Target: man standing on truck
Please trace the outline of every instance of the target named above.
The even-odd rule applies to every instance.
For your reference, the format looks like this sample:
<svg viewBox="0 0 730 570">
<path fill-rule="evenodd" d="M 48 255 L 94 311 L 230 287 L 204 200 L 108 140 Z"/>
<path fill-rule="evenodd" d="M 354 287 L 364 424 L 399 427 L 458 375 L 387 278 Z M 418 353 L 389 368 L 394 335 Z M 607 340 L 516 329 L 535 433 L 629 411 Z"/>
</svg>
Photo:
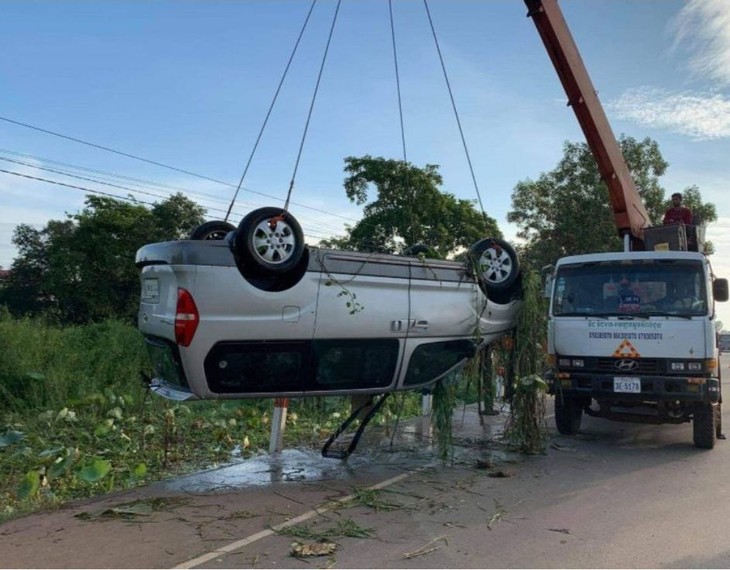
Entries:
<svg viewBox="0 0 730 570">
<path fill-rule="evenodd" d="M 691 225 L 693 221 L 693 216 L 691 211 L 689 208 L 682 206 L 682 193 L 676 192 L 671 196 L 672 205 L 666 212 L 663 220 L 663 224 L 678 224 Z"/>
</svg>

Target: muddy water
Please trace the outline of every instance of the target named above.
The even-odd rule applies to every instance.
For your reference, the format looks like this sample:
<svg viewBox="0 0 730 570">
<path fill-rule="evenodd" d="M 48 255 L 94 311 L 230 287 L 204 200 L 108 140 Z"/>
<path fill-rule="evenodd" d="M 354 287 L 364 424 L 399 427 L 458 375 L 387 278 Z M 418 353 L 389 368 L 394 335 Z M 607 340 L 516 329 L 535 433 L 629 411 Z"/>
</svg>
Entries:
<svg viewBox="0 0 730 570">
<path fill-rule="evenodd" d="M 394 431 L 372 426 L 365 432 L 354 453 L 346 460 L 324 458 L 319 450 L 303 449 L 287 449 L 279 453 L 242 459 L 237 449 L 231 463 L 219 468 L 183 477 L 164 483 L 165 490 L 192 493 L 203 493 L 282 483 L 307 481 L 312 482 L 352 479 L 361 470 L 407 471 L 440 463 L 432 429 L 428 418 L 415 418 L 401 423 Z M 449 459 L 455 463 L 474 463 L 475 453 L 494 462 L 501 462 L 509 459 L 510 455 L 495 444 L 507 417 L 505 412 L 484 418 L 484 425 L 480 425 L 474 406 L 469 406 L 466 411 L 456 410 L 454 417 L 454 439 L 453 456 Z"/>
</svg>

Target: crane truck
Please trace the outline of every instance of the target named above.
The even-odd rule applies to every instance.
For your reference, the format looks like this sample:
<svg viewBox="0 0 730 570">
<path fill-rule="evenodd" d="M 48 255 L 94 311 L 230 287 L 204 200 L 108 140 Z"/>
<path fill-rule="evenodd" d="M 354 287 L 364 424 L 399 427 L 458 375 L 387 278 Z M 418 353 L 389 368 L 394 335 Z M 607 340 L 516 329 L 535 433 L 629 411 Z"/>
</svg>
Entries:
<svg viewBox="0 0 730 570">
<path fill-rule="evenodd" d="M 547 338 L 549 392 L 554 395 L 556 428 L 563 435 L 577 434 L 584 414 L 614 420 L 659 424 L 692 422 L 694 445 L 709 450 L 722 435 L 721 418 L 722 389 L 715 302 L 728 301 L 728 281 L 715 276 L 704 250 L 702 227 L 677 225 L 653 226 L 575 43 L 556 0 L 525 0 L 529 14 L 546 48 L 607 187 L 615 225 L 623 243 L 623 251 L 578 255 L 561 258 L 546 273 L 546 295 L 550 297 Z"/>
</svg>

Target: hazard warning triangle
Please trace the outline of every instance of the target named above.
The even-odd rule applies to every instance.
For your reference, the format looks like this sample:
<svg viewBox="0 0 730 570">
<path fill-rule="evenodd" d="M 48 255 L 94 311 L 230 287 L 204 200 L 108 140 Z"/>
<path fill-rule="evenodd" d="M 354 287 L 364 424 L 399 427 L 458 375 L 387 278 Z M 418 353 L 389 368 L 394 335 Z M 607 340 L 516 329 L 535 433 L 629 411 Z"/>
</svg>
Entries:
<svg viewBox="0 0 730 570">
<path fill-rule="evenodd" d="M 636 358 L 641 357 L 639 353 L 629 340 L 624 339 L 613 353 L 613 357 L 620 358 Z"/>
</svg>

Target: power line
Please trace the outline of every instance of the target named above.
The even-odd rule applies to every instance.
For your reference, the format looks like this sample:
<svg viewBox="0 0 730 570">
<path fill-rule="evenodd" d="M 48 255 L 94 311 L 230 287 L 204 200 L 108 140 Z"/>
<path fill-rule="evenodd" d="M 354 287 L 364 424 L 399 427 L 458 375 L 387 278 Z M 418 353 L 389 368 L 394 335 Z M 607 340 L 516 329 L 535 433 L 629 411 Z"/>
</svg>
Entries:
<svg viewBox="0 0 730 570">
<path fill-rule="evenodd" d="M 169 198 L 169 195 L 161 194 L 158 192 L 153 192 L 130 187 L 79 175 L 38 165 L 31 163 L 0 156 L 0 161 L 4 161 L 43 171 L 61 175 L 123 190 L 130 192 L 163 199 Z M 327 224 L 323 224 L 318 220 L 318 224 L 334 233 L 341 232 L 343 228 Z M 203 203 L 201 205 L 209 211 L 213 211 L 222 213 L 227 211 L 223 209 Z M 209 199 L 220 204 L 224 204 L 227 202 L 211 196 Z M 252 208 L 258 207 L 252 203 L 243 203 Z M 244 214 L 236 210 L 235 215 L 242 217 Z M 301 221 L 309 219 L 305 216 L 302 216 Z M 72 168 L 76 168 L 72 164 Z M 190 192 L 194 195 L 196 193 Z"/>
<path fill-rule="evenodd" d="M 114 149 L 109 147 L 39 127 L 33 125 L 5 117 L 0 115 L 0 121 L 4 121 L 19 126 L 88 146 L 109 152 L 122 156 L 178 172 L 209 181 L 229 187 L 236 188 L 235 184 L 223 181 L 173 166 Z M 356 220 L 317 208 L 294 202 L 290 204 L 347 220 L 356 222 Z M 282 197 L 276 196 L 253 190 L 249 188 L 245 188 L 246 191 L 276 200 L 283 200 Z"/>
<path fill-rule="evenodd" d="M 156 204 L 128 196 L 122 196 L 86 187 L 62 182 L 45 178 L 33 176 L 18 172 L 0 169 L 0 173 L 3 173 L 33 180 L 61 186 L 103 196 L 126 201 L 136 204 L 140 204 L 150 206 L 155 206 Z M 314 231 L 314 234 L 321 234 L 317 235 L 303 234 L 307 237 L 310 237 L 318 239 L 322 239 L 323 236 L 329 239 L 335 238 L 340 236 L 327 236 L 326 234 Z"/>
</svg>

